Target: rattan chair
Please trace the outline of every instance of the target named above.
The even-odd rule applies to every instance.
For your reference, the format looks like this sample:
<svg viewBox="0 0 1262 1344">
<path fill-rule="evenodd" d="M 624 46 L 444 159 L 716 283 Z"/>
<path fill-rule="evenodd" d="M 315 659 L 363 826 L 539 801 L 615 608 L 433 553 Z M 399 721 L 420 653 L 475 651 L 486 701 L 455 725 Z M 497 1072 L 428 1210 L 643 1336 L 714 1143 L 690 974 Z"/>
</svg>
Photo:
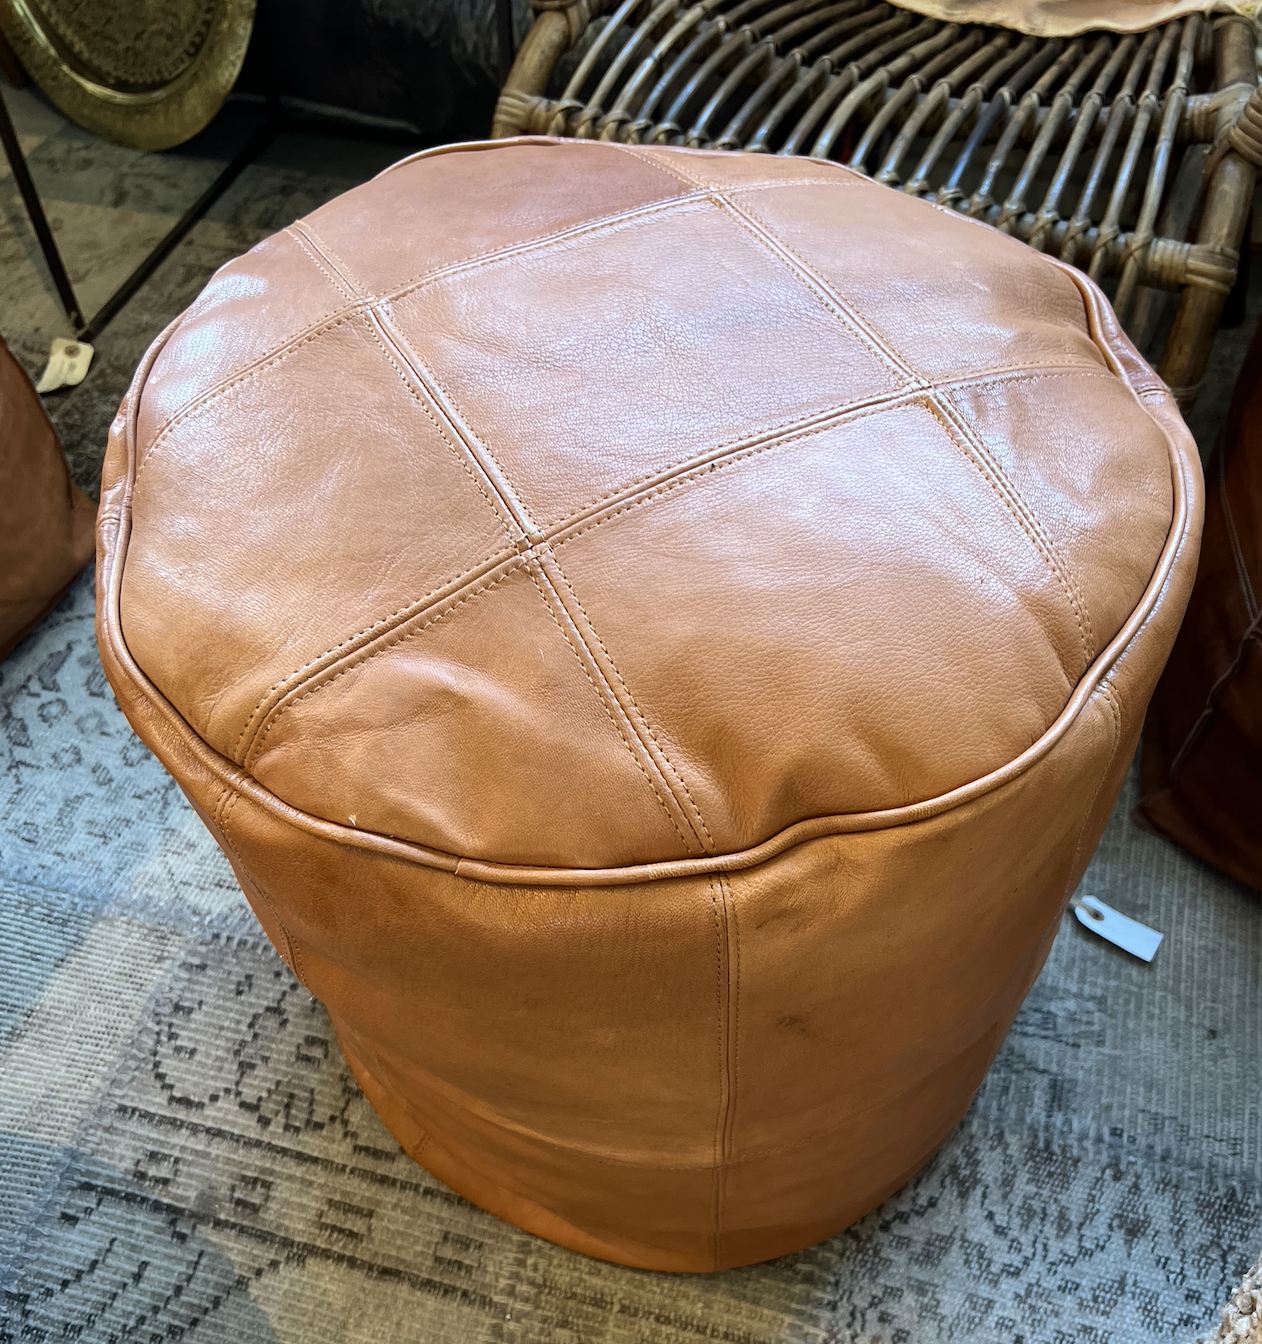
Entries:
<svg viewBox="0 0 1262 1344">
<path fill-rule="evenodd" d="M 493 136 L 538 134 L 832 157 L 889 185 L 977 217 L 1083 269 L 1105 286 L 1127 331 L 1154 362 L 1186 412 L 1195 400 L 1224 304 L 1236 277 L 1241 243 L 1262 158 L 1262 91 L 1258 91 L 1254 22 L 1237 14 L 1194 14 L 1139 34 L 1089 33 L 1075 38 L 1037 39 L 995 27 L 941 22 L 872 0 L 626 0 L 605 19 L 596 0 L 531 0 L 537 14 L 498 101 Z"/>
</svg>

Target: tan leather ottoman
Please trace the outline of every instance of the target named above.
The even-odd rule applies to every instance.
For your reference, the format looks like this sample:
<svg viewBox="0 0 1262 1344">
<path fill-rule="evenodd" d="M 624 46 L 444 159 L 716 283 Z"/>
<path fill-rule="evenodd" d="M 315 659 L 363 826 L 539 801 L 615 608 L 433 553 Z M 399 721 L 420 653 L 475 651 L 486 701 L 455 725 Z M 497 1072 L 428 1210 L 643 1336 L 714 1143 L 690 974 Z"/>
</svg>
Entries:
<svg viewBox="0 0 1262 1344">
<path fill-rule="evenodd" d="M 96 510 L 93 504 L 73 482 L 59 438 L 26 371 L 0 337 L 0 660 L 4 659 L 54 606 L 93 554 Z"/>
<path fill-rule="evenodd" d="M 924 1163 L 962 1115 L 1040 966 L 1117 793 L 1192 581 L 1202 501 L 1196 452 L 1165 389 L 1135 355 L 1089 280 L 986 228 L 818 161 L 532 139 L 436 150 L 400 164 L 225 267 L 144 360 L 112 433 L 101 519 L 99 636 L 120 703 L 223 845 L 270 938 L 331 1015 L 361 1086 L 409 1153 L 471 1201 L 565 1246 L 634 1265 L 700 1271 L 773 1257 L 831 1235 L 879 1203 Z"/>
</svg>

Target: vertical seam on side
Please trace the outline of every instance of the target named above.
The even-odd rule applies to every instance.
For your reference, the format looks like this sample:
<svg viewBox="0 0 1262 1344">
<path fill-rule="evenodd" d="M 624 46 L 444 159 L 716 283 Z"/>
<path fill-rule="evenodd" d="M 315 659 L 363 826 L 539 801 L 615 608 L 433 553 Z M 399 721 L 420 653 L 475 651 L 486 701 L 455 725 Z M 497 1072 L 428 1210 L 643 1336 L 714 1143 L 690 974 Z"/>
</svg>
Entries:
<svg viewBox="0 0 1262 1344">
<path fill-rule="evenodd" d="M 728 1119 L 726 1128 L 725 1147 L 729 1159 L 734 1153 L 735 1119 L 740 1093 L 739 1064 L 739 1013 L 740 1003 L 741 957 L 737 908 L 730 876 L 719 873 L 720 886 L 724 892 L 729 921 L 728 979 L 729 983 L 729 1048 L 730 1074 Z"/>
<path fill-rule="evenodd" d="M 1121 737 L 1121 715 L 1111 683 L 1105 679 L 1100 686 L 1100 693 L 1109 708 L 1113 739 L 1108 759 L 1095 787 L 1079 828 L 1069 879 L 1078 867 L 1087 827 L 1102 789 L 1112 767 Z M 1067 881 L 1064 899 L 1068 900 L 1072 894 Z"/>
<path fill-rule="evenodd" d="M 1227 488 L 1226 473 L 1227 448 L 1222 444 L 1218 455 L 1219 495 L 1230 546 L 1237 571 L 1238 580 L 1251 624 L 1256 624 L 1259 614 L 1258 604 L 1236 526 Z"/>
<path fill-rule="evenodd" d="M 309 988 L 302 967 L 297 944 L 275 905 L 260 883 L 253 876 L 233 841 L 228 828 L 230 816 L 241 795 L 234 790 L 225 789 L 219 812 L 219 826 L 225 842 L 240 866 L 250 887 L 255 891 L 271 913 L 276 922 L 284 943 L 283 954 L 303 987 Z M 228 798 L 225 806 L 223 797 Z"/>
<path fill-rule="evenodd" d="M 726 1017 L 726 1004 L 724 992 L 724 932 L 716 890 L 716 882 L 710 882 L 709 889 L 715 932 L 717 1040 L 718 1052 L 718 1101 L 712 1145 L 713 1161 L 712 1196 L 713 1207 L 712 1222 L 712 1258 L 714 1270 L 719 1268 L 724 1176 L 724 1163 L 723 1138 L 726 1122 L 729 1080 L 727 1066 Z"/>
<path fill-rule="evenodd" d="M 1201 711 L 1172 759 L 1168 770 L 1169 788 L 1173 786 L 1177 774 L 1181 769 L 1187 756 L 1210 720 L 1217 711 L 1216 699 L 1221 689 L 1233 679 L 1238 672 L 1249 641 L 1257 639 L 1262 628 L 1262 614 L 1258 614 L 1246 629 L 1239 641 L 1235 656 L 1210 687 Z"/>
<path fill-rule="evenodd" d="M 735 907 L 731 886 L 721 873 L 709 884 L 716 928 L 716 941 L 720 1082 L 714 1144 L 715 1160 L 714 1199 L 714 1269 L 721 1268 L 726 1205 L 726 1176 L 732 1159 L 734 1119 L 738 1096 L 737 1019 L 738 1015 L 739 946 Z"/>
</svg>

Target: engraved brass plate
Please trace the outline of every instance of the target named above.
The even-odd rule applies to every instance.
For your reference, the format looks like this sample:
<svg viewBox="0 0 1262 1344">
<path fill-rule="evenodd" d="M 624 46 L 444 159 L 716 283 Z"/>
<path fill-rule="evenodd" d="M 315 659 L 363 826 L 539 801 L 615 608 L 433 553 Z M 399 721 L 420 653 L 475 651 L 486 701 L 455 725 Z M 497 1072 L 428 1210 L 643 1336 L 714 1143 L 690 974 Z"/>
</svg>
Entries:
<svg viewBox="0 0 1262 1344">
<path fill-rule="evenodd" d="M 0 0 L 0 27 L 32 77 L 55 104 L 76 123 L 108 139 L 139 149 L 163 149 L 184 141 L 203 128 L 219 108 L 239 73 L 251 31 L 256 0 Z"/>
</svg>

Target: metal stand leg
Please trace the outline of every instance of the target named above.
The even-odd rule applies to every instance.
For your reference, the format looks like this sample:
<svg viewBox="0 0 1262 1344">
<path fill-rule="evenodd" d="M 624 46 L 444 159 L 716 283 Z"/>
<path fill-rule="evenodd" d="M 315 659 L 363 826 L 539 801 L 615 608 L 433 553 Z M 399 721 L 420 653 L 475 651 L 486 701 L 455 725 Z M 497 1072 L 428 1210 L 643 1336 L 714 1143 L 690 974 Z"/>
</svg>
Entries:
<svg viewBox="0 0 1262 1344">
<path fill-rule="evenodd" d="M 83 341 L 92 342 L 150 277 L 184 237 L 247 166 L 256 160 L 280 129 L 276 122 L 269 118 L 187 211 L 102 306 L 92 319 L 77 333 Z"/>
<path fill-rule="evenodd" d="M 102 306 L 90 321 L 85 321 L 55 240 L 46 218 L 3 98 L 0 93 L 0 137 L 48 268 L 76 336 L 84 342 L 92 342 L 135 294 L 190 230 L 247 166 L 256 160 L 281 128 L 276 111 L 269 109 L 268 120 L 225 167 L 210 185 Z"/>
<path fill-rule="evenodd" d="M 27 164 L 1 92 L 0 94 L 0 135 L 9 163 L 45 260 L 72 327 L 77 335 L 82 333 L 84 322 L 77 299 L 29 172 Z"/>
</svg>

